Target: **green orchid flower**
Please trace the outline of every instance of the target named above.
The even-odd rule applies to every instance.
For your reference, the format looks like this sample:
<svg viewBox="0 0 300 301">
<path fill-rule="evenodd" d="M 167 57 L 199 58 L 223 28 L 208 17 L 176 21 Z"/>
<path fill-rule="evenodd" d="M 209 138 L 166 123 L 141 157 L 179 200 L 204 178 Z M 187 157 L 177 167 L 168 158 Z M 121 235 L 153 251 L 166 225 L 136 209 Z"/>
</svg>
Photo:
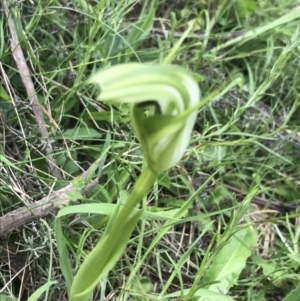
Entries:
<svg viewBox="0 0 300 301">
<path fill-rule="evenodd" d="M 127 103 L 131 104 L 131 115 L 132 125 L 136 135 L 141 145 L 144 156 L 150 169 L 157 174 L 167 170 L 177 164 L 185 152 L 189 142 L 191 133 L 197 117 L 197 111 L 192 111 L 187 117 L 184 113 L 197 105 L 200 100 L 200 91 L 197 82 L 190 76 L 188 72 L 179 67 L 171 65 L 148 65 L 136 63 L 128 63 L 130 64 L 119 65 L 95 74 L 89 79 L 88 83 L 99 84 L 101 89 L 98 100 L 111 104 Z M 150 107 L 148 114 L 145 110 Z"/>
</svg>

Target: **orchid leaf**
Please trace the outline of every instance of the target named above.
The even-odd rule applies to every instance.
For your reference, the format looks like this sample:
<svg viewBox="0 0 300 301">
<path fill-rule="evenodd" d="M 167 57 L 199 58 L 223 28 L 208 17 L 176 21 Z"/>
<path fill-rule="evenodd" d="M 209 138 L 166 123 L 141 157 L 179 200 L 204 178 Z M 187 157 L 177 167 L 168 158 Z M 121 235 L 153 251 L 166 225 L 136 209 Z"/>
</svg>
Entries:
<svg viewBox="0 0 300 301">
<path fill-rule="evenodd" d="M 246 264 L 246 261 L 251 254 L 252 250 L 256 245 L 257 241 L 257 231 L 253 226 L 249 226 L 238 231 L 220 251 L 215 258 L 212 264 L 208 270 L 206 274 L 206 281 L 213 283 L 207 289 L 213 292 L 221 292 L 226 295 L 232 286 L 236 284 L 240 274 Z M 204 297 L 197 299 L 199 301 L 206 301 L 211 299 Z"/>
<path fill-rule="evenodd" d="M 131 234 L 136 224 L 142 213 L 142 209 L 129 218 L 125 224 L 119 222 L 115 227 L 119 230 L 114 233 L 118 235 L 106 235 L 89 254 L 81 266 L 74 280 L 70 294 L 70 301 L 77 301 L 88 300 L 94 288 L 103 276 L 105 276 L 115 264 L 123 252 L 127 244 Z"/>
</svg>

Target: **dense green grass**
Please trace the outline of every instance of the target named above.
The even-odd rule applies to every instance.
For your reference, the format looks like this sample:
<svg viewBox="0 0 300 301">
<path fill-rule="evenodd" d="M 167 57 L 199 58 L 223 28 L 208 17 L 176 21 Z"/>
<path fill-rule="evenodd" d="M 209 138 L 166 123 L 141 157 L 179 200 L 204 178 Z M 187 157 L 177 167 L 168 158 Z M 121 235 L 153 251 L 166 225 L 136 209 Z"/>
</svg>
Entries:
<svg viewBox="0 0 300 301">
<path fill-rule="evenodd" d="M 42 1 L 3 1 L 8 5 L 31 76 L 39 103 L 42 107 L 49 138 L 43 139 L 33 109 L 33 104 L 24 87 L 10 47 L 11 31 L 3 8 L 0 12 L 0 88 L 1 146 L 0 202 L 2 215 L 41 199 L 73 182 L 75 187 L 70 195 L 71 204 L 97 203 L 106 206 L 126 199 L 142 169 L 142 154 L 130 124 L 127 105 L 112 107 L 96 101 L 97 90 L 91 86 L 84 86 L 85 80 L 96 70 L 127 62 L 161 63 L 165 60 L 188 69 L 199 83 L 203 102 L 188 150 L 180 164 L 160 176 L 152 191 L 143 202 L 149 212 L 157 213 L 159 217 L 142 219 L 131 238 L 126 253 L 97 289 L 91 300 L 210 300 L 193 296 L 201 288 L 209 288 L 213 279 L 208 269 L 221 269 L 214 265 L 218 258 L 228 245 L 236 231 L 245 226 L 258 234 L 256 242 L 248 251 L 246 266 L 236 258 L 230 266 L 243 265 L 242 271 L 228 291 L 218 290 L 236 300 L 282 300 L 299 283 L 299 216 L 298 212 L 300 175 L 299 42 L 299 0 L 200 1 L 159 1 L 151 14 L 152 1 Z M 56 211 L 45 218 L 25 225 L 1 238 L 0 300 L 25 300 L 44 284 L 54 281 L 39 300 L 67 300 L 66 283 L 59 265 L 60 260 L 54 226 Z M 60 218 L 62 227 L 74 275 L 87 254 L 102 235 L 110 215 L 81 213 Z M 99 178 L 99 183 L 83 195 L 81 191 L 89 182 L 80 181 L 77 177 L 97 160 L 101 163 L 90 175 L 90 181 Z M 57 166 L 59 177 L 48 167 L 52 154 Z M 232 244 L 232 252 L 243 246 L 240 240 Z M 189 298 L 179 297 L 185 288 Z M 171 220 L 173 216 L 180 217 L 180 221 Z M 46 153 L 52 148 L 53 154 Z"/>
</svg>

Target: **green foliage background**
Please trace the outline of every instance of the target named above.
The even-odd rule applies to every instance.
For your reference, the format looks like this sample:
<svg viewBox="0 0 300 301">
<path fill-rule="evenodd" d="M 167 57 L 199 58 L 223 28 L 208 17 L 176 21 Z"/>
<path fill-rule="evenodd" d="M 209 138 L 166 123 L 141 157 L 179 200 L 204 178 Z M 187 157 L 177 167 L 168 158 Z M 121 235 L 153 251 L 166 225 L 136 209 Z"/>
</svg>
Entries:
<svg viewBox="0 0 300 301">
<path fill-rule="evenodd" d="M 215 283 L 206 283 L 205 276 L 208 268 L 236 231 L 245 225 L 253 225 L 258 233 L 256 246 L 251 247 L 249 259 L 226 296 L 238 300 L 282 300 L 299 283 L 299 170 L 300 119 L 299 114 L 299 36 L 297 32 L 300 18 L 299 1 L 294 0 L 168 1 L 72 1 L 18 1 L 4 0 L 8 5 L 40 104 L 43 108 L 50 139 L 42 139 L 32 107 L 12 55 L 8 20 L 2 7 L 0 13 L 0 105 L 1 130 L 0 159 L 1 163 L 0 196 L 1 215 L 42 198 L 72 182 L 77 188 L 70 196 L 74 205 L 97 203 L 101 206 L 97 214 L 82 212 L 61 217 L 62 227 L 67 247 L 66 256 L 71 259 L 71 272 L 75 273 L 85 257 L 101 236 L 117 201 L 125 201 L 142 168 L 141 149 L 133 134 L 127 105 L 109 106 L 96 101 L 97 89 L 83 84 L 91 74 L 100 69 L 126 62 L 161 63 L 165 60 L 188 69 L 198 82 L 205 105 L 200 111 L 188 151 L 178 166 L 160 176 L 148 198 L 143 201 L 147 216 L 141 220 L 130 241 L 126 252 L 115 268 L 96 290 L 91 300 L 181 300 L 180 294 L 212 287 Z M 43 300 L 67 300 L 66 284 L 60 268 L 53 214 L 43 220 L 28 224 L 1 239 L 0 296 L 4 300 L 26 300 L 40 287 L 44 285 Z M 96 161 L 102 159 L 101 164 L 90 174 L 90 180 L 99 177 L 99 183 L 85 195 L 80 192 L 87 185 L 76 178 Z M 61 175 L 56 179 L 49 171 L 45 150 L 51 144 L 54 156 Z M 240 77 L 244 83 L 235 85 Z M 24 272 L 13 278 L 25 266 Z M 195 300 L 202 298 L 196 294 Z"/>
</svg>

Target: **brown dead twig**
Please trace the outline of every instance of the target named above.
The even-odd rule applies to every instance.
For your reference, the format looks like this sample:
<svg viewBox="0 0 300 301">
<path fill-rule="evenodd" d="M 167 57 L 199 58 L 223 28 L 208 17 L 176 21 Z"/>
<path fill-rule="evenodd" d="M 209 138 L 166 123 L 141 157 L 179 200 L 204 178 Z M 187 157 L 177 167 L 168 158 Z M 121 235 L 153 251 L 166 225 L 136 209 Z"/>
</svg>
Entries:
<svg viewBox="0 0 300 301">
<path fill-rule="evenodd" d="M 61 189 L 58 190 L 26 207 L 26 206 L 19 208 L 8 213 L 0 217 L 0 237 L 4 237 L 11 232 L 19 227 L 29 223 L 34 220 L 44 217 L 52 213 L 60 207 L 69 203 L 70 199 L 69 193 L 76 189 L 72 183 Z M 98 183 L 98 178 L 96 178 L 83 189 L 80 193 L 84 195 L 93 189 Z M 81 174 L 78 178 L 84 179 L 85 181 L 94 167 L 94 163 L 90 168 Z M 102 163 L 96 163 L 99 165 Z"/>
<path fill-rule="evenodd" d="M 6 1 L 4 0 L 3 3 L 4 8 L 7 19 L 11 37 L 10 41 L 12 54 L 18 69 L 24 86 L 25 86 L 26 92 L 32 106 L 33 112 L 35 116 L 41 135 L 42 139 L 47 140 L 49 136 L 46 123 L 45 122 L 42 109 L 39 103 L 31 77 L 30 71 L 20 45 L 14 22 L 11 17 L 8 6 Z M 47 144 L 45 150 L 47 155 L 47 159 L 49 166 L 49 170 L 52 175 L 57 178 L 61 178 L 60 171 L 56 164 L 55 158 L 52 156 L 53 150 L 51 144 Z"/>
</svg>

